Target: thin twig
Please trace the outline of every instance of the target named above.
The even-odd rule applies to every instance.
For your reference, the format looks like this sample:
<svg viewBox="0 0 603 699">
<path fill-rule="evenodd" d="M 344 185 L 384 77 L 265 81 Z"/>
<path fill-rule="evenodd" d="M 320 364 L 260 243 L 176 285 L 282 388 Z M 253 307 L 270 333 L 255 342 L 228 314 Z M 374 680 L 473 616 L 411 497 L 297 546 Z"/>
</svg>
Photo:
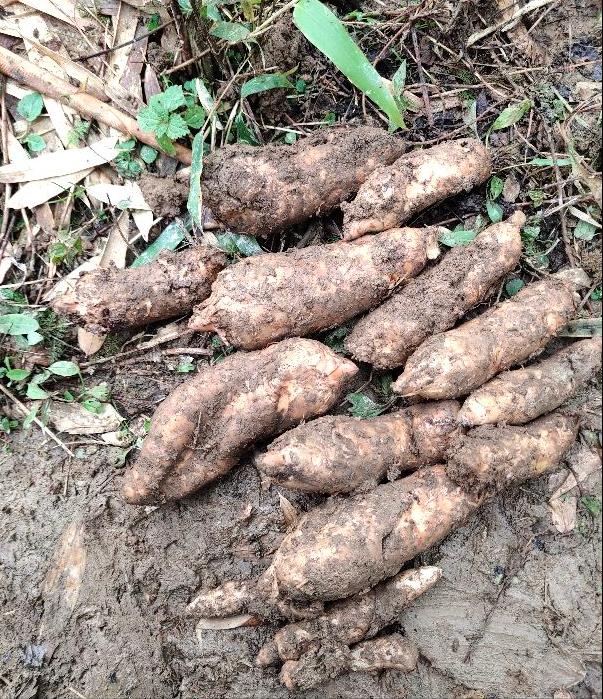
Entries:
<svg viewBox="0 0 603 699">
<path fill-rule="evenodd" d="M 111 53 L 116 50 L 123 48 L 131 44 L 136 43 L 156 33 L 174 23 L 174 18 L 157 27 L 134 38 L 117 45 L 86 55 L 76 57 L 74 60 L 79 62 L 87 60 Z"/>
</svg>

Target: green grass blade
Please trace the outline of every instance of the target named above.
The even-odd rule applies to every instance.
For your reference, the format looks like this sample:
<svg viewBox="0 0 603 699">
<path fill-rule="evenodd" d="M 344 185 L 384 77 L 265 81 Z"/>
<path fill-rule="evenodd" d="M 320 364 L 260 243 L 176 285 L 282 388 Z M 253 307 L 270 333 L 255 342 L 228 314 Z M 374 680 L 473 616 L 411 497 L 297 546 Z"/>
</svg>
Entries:
<svg viewBox="0 0 603 699">
<path fill-rule="evenodd" d="M 164 250 L 173 250 L 183 241 L 186 236 L 192 229 L 192 222 L 189 215 L 183 220 L 176 220 L 171 223 L 165 228 L 154 242 L 150 245 L 135 259 L 131 265 L 132 268 L 140 267 L 149 263 L 156 259 L 159 254 Z"/>
<path fill-rule="evenodd" d="M 343 74 L 387 115 L 394 127 L 405 128 L 402 114 L 388 86 L 388 82 L 381 77 L 354 41 L 336 15 L 318 0 L 299 0 L 294 9 L 293 16 L 294 23 L 307 39 L 332 61 Z"/>
<path fill-rule="evenodd" d="M 202 226 L 202 216 L 201 212 L 202 208 L 201 181 L 201 177 L 203 169 L 203 149 L 204 143 L 203 132 L 199 131 L 194 137 L 192 145 L 192 161 L 190 175 L 190 182 L 187 208 L 194 226 L 200 230 Z"/>
</svg>

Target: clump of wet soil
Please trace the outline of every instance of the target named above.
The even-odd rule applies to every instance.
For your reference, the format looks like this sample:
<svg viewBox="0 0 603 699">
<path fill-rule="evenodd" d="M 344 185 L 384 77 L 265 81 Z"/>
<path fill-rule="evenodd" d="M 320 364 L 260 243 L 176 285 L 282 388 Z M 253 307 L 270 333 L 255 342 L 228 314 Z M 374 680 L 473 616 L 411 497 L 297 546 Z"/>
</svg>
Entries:
<svg viewBox="0 0 603 699">
<path fill-rule="evenodd" d="M 188 196 L 188 184 L 173 177 L 165 176 L 161 177 L 152 173 L 146 172 L 141 177 L 138 183 L 143 194 L 145 200 L 155 215 L 170 219 L 180 215 L 182 207 Z"/>
</svg>

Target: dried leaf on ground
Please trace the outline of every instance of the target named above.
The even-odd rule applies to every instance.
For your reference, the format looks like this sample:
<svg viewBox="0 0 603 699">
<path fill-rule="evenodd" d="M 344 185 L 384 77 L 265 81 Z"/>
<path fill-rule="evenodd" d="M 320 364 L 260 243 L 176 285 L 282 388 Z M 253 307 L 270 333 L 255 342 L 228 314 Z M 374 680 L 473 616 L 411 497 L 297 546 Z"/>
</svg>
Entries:
<svg viewBox="0 0 603 699">
<path fill-rule="evenodd" d="M 99 434 L 116 431 L 123 421 L 122 417 L 112 405 L 107 403 L 101 405 L 98 413 L 91 412 L 79 403 L 66 403 L 52 400 L 50 404 L 49 421 L 50 425 L 58 432 L 63 432 L 68 434 L 87 435 Z"/>
</svg>

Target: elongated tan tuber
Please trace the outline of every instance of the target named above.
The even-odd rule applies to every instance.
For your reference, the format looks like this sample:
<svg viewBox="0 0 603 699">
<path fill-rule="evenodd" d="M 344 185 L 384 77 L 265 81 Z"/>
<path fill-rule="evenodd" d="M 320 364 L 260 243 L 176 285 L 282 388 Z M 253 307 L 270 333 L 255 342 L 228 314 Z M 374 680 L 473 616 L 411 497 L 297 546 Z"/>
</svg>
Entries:
<svg viewBox="0 0 603 699">
<path fill-rule="evenodd" d="M 594 338 L 580 341 L 542 361 L 527 367 L 501 374 L 472 393 L 466 400 L 459 414 L 459 419 L 464 425 L 471 426 L 500 423 L 523 424 L 556 408 L 570 398 L 591 379 L 597 370 L 601 368 L 601 338 Z"/>
<path fill-rule="evenodd" d="M 209 296 L 212 283 L 220 270 L 227 265 L 226 255 L 214 248 L 203 244 L 178 253 L 163 252 L 157 260 L 143 267 L 121 270 L 114 267 L 98 269 L 83 275 L 77 282 L 74 289 L 55 300 L 53 306 L 55 312 L 69 314 L 90 331 L 101 334 L 111 330 L 128 327 L 136 327 L 190 312 L 193 306 Z"/>
<path fill-rule="evenodd" d="M 469 393 L 503 370 L 523 361 L 542 348 L 574 316 L 578 298 L 571 283 L 554 275 L 539 282 L 526 286 L 512 298 L 493 307 L 474 319 L 455 328 L 427 339 L 408 359 L 403 373 L 393 385 L 394 392 L 406 396 L 419 396 L 430 399 L 455 398 Z"/>
<path fill-rule="evenodd" d="M 289 624 L 278 631 L 272 640 L 268 642 L 261 648 L 256 661 L 258 665 L 263 666 L 289 660 L 297 660 L 316 643 L 336 643 L 350 645 L 374 636 L 382 629 L 395 621 L 404 608 L 435 585 L 441 577 L 442 572 L 438 567 L 426 566 L 400 573 L 363 594 L 356 595 L 340 602 L 334 603 L 328 611 L 315 619 Z"/>
<path fill-rule="evenodd" d="M 391 479 L 396 478 L 400 473 L 443 461 L 452 437 L 459 431 L 457 419 L 459 406 L 454 400 L 439 403 L 418 405 L 371 419 L 361 419 L 345 416 L 326 416 L 301 425 L 286 433 L 270 444 L 267 451 L 257 456 L 254 462 L 258 469 L 273 481 L 288 488 L 309 492 L 342 493 L 374 486 L 387 475 Z"/>
<path fill-rule="evenodd" d="M 504 486 L 538 476 L 555 468 L 573 442 L 577 428 L 576 419 L 554 414 L 519 428 L 476 428 L 449 450 L 449 466 L 428 467 L 398 481 L 377 486 L 372 492 L 343 499 L 333 498 L 304 516 L 295 530 L 284 539 L 259 584 L 259 589 L 268 597 L 306 601 L 329 601 L 355 594 L 398 572 L 403 564 L 437 543 L 478 508 L 485 498 Z"/>
<path fill-rule="evenodd" d="M 409 673 L 415 669 L 419 658 L 418 650 L 412 642 L 398 634 L 393 634 L 360 643 L 351 649 L 344 646 L 319 646 L 306 653 L 299 661 L 287 661 L 283 666 L 280 676 L 281 682 L 290 690 L 307 690 L 345 673 L 354 672 L 375 672 L 391 669 Z"/>
<path fill-rule="evenodd" d="M 502 427 L 486 426 L 478 427 L 459 437 L 449 452 L 447 470 L 449 475 L 457 482 L 475 491 L 498 491 L 513 483 L 519 483 L 538 476 L 547 471 L 558 462 L 574 442 L 578 427 L 578 419 L 555 412 L 522 426 L 506 426 Z"/>
<path fill-rule="evenodd" d="M 224 146 L 205 158 L 202 186 L 203 200 L 222 223 L 233 230 L 263 237 L 279 232 L 294 224 L 302 222 L 318 213 L 326 213 L 353 194 L 378 166 L 391 163 L 404 152 L 404 142 L 381 129 L 367 127 L 321 130 L 293 145 L 268 145 L 260 148 L 242 145 Z"/>
<path fill-rule="evenodd" d="M 399 226 L 424 209 L 451 196 L 469 190 L 485 181 L 491 175 L 491 158 L 483 144 L 478 139 L 463 139 L 442 143 L 427 149 L 415 151 L 402 156 L 391 165 L 377 168 L 360 188 L 353 202 L 341 204 L 344 214 L 344 238 L 348 240 L 357 238 L 367 233 L 373 233 Z"/>
<path fill-rule="evenodd" d="M 339 325 L 356 315 L 377 305 L 400 283 L 418 273 L 430 259 L 438 255 L 435 229 L 394 229 L 354 243 L 341 242 L 280 253 L 266 254 L 248 258 L 224 270 L 213 284 L 211 296 L 195 310 L 189 326 L 197 331 L 215 331 L 228 343 L 240 348 L 255 349 L 286 337 L 307 335 Z"/>
<path fill-rule="evenodd" d="M 260 352 L 235 354 L 212 366 L 208 367 L 175 389 L 156 411 L 139 457 L 125 474 L 123 492 L 127 501 L 139 504 L 182 498 L 229 471 L 249 447 L 259 440 L 272 437 L 307 419 L 324 413 L 338 401 L 349 380 L 358 370 L 353 363 L 342 358 L 320 343 L 312 340 L 295 339 L 276 344 Z"/>
<path fill-rule="evenodd" d="M 521 212 L 516 212 L 507 221 L 490 226 L 468 245 L 456 247 L 448 252 L 436 266 L 416 277 L 384 303 L 359 321 L 345 340 L 346 349 L 357 359 L 369 363 L 378 368 L 386 369 L 402 366 L 410 354 L 431 335 L 448 330 L 471 308 L 484 299 L 488 294 L 519 262 L 522 247 L 520 231 L 526 216 Z"/>
</svg>

